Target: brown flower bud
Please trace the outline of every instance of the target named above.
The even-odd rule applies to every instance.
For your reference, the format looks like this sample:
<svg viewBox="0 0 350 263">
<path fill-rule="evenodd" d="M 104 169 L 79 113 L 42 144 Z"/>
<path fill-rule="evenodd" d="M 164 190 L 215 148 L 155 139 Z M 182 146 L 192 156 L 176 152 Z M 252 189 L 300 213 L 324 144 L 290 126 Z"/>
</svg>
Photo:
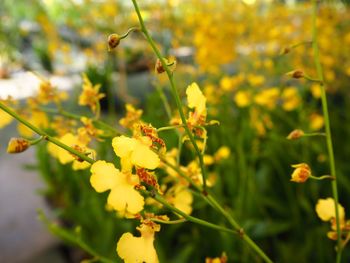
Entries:
<svg viewBox="0 0 350 263">
<path fill-rule="evenodd" d="M 293 77 L 291 78 L 299 79 L 304 77 L 304 72 L 301 70 L 293 70 L 295 71 L 288 72 L 287 75 Z"/>
<path fill-rule="evenodd" d="M 289 53 L 291 50 L 289 47 L 286 47 L 282 49 L 280 53 L 280 55 L 284 55 Z"/>
<path fill-rule="evenodd" d="M 160 60 L 161 59 L 157 59 L 155 66 L 155 69 L 156 73 L 160 74 L 164 72 L 165 72 L 165 70 Z"/>
<path fill-rule="evenodd" d="M 300 138 L 305 134 L 302 130 L 298 129 L 293 130 L 292 133 L 291 131 L 287 137 L 288 140 L 295 140 Z"/>
<path fill-rule="evenodd" d="M 30 142 L 28 140 L 21 138 L 11 138 L 8 144 L 7 151 L 7 152 L 12 154 L 15 153 L 20 153 L 25 151 L 30 146 Z"/>
<path fill-rule="evenodd" d="M 119 45 L 120 41 L 120 39 L 121 39 L 119 35 L 114 33 L 114 34 L 109 35 L 108 40 L 108 50 L 110 51 L 114 49 Z"/>
</svg>

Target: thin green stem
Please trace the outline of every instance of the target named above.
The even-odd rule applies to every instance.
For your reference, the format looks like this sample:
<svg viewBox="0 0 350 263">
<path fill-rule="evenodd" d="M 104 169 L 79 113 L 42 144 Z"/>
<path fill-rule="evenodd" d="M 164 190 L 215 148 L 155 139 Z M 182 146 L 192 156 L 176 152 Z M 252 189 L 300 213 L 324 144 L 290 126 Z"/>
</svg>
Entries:
<svg viewBox="0 0 350 263">
<path fill-rule="evenodd" d="M 56 224 L 52 223 L 49 221 L 41 210 L 38 211 L 38 216 L 41 221 L 45 224 L 52 233 L 67 241 L 77 245 L 78 246 L 88 253 L 96 258 L 100 262 L 109 263 L 113 263 L 114 261 L 110 259 L 104 257 L 99 254 L 92 248 L 82 240 L 79 236 L 75 235 L 69 231 L 66 230 Z"/>
<path fill-rule="evenodd" d="M 329 115 L 327 100 L 326 89 L 324 79 L 323 69 L 320 60 L 318 41 L 317 22 L 318 4 L 318 0 L 313 0 L 313 23 L 312 27 L 313 29 L 312 40 L 313 44 L 312 44 L 314 55 L 314 61 L 317 71 L 318 78 L 321 80 L 321 97 L 323 113 L 325 121 L 325 127 L 327 146 L 328 153 L 329 157 L 329 161 L 330 169 L 331 174 L 334 178 L 331 183 L 332 187 L 332 192 L 335 203 L 336 226 L 337 234 L 337 251 L 336 262 L 339 263 L 341 262 L 342 245 L 339 213 L 338 203 L 339 203 L 338 193 L 337 186 L 336 171 L 334 155 L 332 140 Z"/>
<path fill-rule="evenodd" d="M 318 177 L 311 175 L 308 177 L 315 180 L 322 180 L 326 179 L 335 180 L 335 177 L 334 176 L 326 175 L 320 176 Z"/>
<path fill-rule="evenodd" d="M 35 132 L 39 135 L 44 137 L 46 140 L 51 142 L 71 153 L 90 163 L 94 163 L 95 161 L 84 154 L 72 148 L 61 142 L 57 139 L 53 137 L 50 136 L 42 130 L 37 127 L 33 125 L 23 118 L 10 108 L 1 102 L 0 103 L 0 108 L 9 114 L 23 124 Z"/>
<path fill-rule="evenodd" d="M 236 231 L 240 234 L 242 238 L 249 246 L 267 262 L 271 263 L 272 261 L 261 249 L 247 234 L 245 234 L 242 228 L 230 214 L 230 213 L 223 208 L 212 195 L 209 194 L 205 196 L 201 195 L 201 197 L 205 199 L 208 203 L 210 205 L 219 212 L 223 215 Z M 198 185 L 181 170 L 181 169 L 174 165 L 168 162 L 165 158 L 161 158 L 161 159 L 167 166 L 171 168 L 175 171 L 182 177 L 188 181 L 197 191 L 202 192 L 202 188 Z"/>
<path fill-rule="evenodd" d="M 305 133 L 300 137 L 307 137 L 320 136 L 324 136 L 325 138 L 326 134 L 326 133 L 319 132 L 316 132 L 312 133 Z"/>
<path fill-rule="evenodd" d="M 129 28 L 129 29 L 126 33 L 121 36 L 120 35 L 120 39 L 123 39 L 127 37 L 131 32 L 138 31 L 141 29 L 137 27 L 133 27 Z"/>
<path fill-rule="evenodd" d="M 151 218 L 153 219 L 149 219 L 152 221 L 163 224 L 168 224 L 170 225 L 174 224 L 178 224 L 186 222 L 187 220 L 183 218 L 182 219 L 174 220 L 169 220 L 169 221 L 157 219 L 155 218 Z"/>
<path fill-rule="evenodd" d="M 161 196 L 157 193 L 155 192 L 151 192 L 144 190 L 140 190 L 140 192 L 144 195 L 151 197 L 176 214 L 180 215 L 188 221 L 211 228 L 217 230 L 233 234 L 238 234 L 238 232 L 227 228 L 223 227 L 217 225 L 198 218 L 189 215 L 171 205 Z"/>
<path fill-rule="evenodd" d="M 168 126 L 162 127 L 157 129 L 157 132 L 167 131 L 170 130 L 172 130 L 183 127 L 185 126 L 182 124 L 178 125 Z"/>
<path fill-rule="evenodd" d="M 203 189 L 204 195 L 206 192 L 206 182 L 207 174 L 204 163 L 203 159 L 203 155 L 202 155 L 193 135 L 187 124 L 187 121 L 184 112 L 182 108 L 182 104 L 178 93 L 173 75 L 164 58 L 161 54 L 155 43 L 149 33 L 145 25 L 139 8 L 136 0 L 132 0 L 134 7 L 138 17 L 141 28 L 141 30 L 144 34 L 147 40 L 160 61 L 167 74 L 170 84 L 173 95 L 175 99 L 176 105 L 180 114 L 180 116 L 186 132 L 198 156 L 202 173 L 203 181 Z"/>
</svg>

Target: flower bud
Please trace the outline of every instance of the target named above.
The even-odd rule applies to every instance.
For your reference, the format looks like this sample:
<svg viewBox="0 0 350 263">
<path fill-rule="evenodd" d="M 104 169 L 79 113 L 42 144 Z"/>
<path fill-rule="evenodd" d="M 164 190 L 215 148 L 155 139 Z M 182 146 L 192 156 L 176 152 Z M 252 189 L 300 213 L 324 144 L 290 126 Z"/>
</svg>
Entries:
<svg viewBox="0 0 350 263">
<path fill-rule="evenodd" d="M 304 72 L 301 70 L 295 70 L 290 72 L 289 71 L 286 75 L 293 77 L 291 78 L 299 79 L 304 77 Z"/>
<path fill-rule="evenodd" d="M 119 35 L 114 33 L 114 34 L 109 35 L 108 40 L 108 50 L 110 51 L 116 48 L 120 43 L 120 39 L 121 39 Z"/>
<path fill-rule="evenodd" d="M 298 164 L 292 165 L 293 168 L 295 168 L 291 176 L 291 181 L 298 183 L 304 183 L 311 175 L 311 170 L 309 166 L 305 163 L 302 163 Z"/>
<path fill-rule="evenodd" d="M 284 47 L 280 52 L 280 55 L 283 55 L 288 54 L 291 50 L 292 49 L 288 47 Z"/>
<path fill-rule="evenodd" d="M 30 146 L 30 142 L 28 140 L 21 138 L 11 138 L 8 144 L 7 151 L 7 153 L 20 153 L 25 151 Z"/>
<path fill-rule="evenodd" d="M 155 69 L 156 73 L 160 74 L 164 72 L 165 72 L 165 70 L 160 60 L 158 58 L 155 65 Z"/>
<path fill-rule="evenodd" d="M 292 133 L 291 131 L 287 137 L 288 140 L 295 140 L 300 138 L 303 137 L 304 133 L 303 131 L 299 129 L 296 129 L 292 131 Z"/>
</svg>

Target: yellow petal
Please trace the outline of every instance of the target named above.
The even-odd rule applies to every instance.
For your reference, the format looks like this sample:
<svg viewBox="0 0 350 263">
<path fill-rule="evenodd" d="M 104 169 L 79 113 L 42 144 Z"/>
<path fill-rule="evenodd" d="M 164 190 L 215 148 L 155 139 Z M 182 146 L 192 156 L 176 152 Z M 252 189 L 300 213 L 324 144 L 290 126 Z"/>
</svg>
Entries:
<svg viewBox="0 0 350 263">
<path fill-rule="evenodd" d="M 320 219 L 324 221 L 328 221 L 335 217 L 335 203 L 333 198 L 329 198 L 325 199 L 319 199 L 316 205 L 316 212 Z M 345 217 L 345 211 L 343 207 L 339 204 L 338 203 L 338 208 L 340 221 L 344 221 Z"/>
<path fill-rule="evenodd" d="M 125 211 L 129 213 L 134 214 L 138 213 L 142 210 L 143 210 L 144 203 L 144 199 L 142 195 L 137 191 L 135 190 L 133 185 L 127 184 L 120 184 L 116 186 L 112 189 L 112 190 L 108 197 L 107 203 L 115 209 L 115 210 L 120 211 Z"/>
<path fill-rule="evenodd" d="M 113 188 L 121 181 L 120 177 L 121 177 L 119 170 L 115 168 L 113 164 L 112 163 L 108 163 L 104 161 L 97 161 L 92 165 L 90 170 L 92 174 L 90 178 L 90 182 L 93 187 L 96 191 L 100 193 Z"/>
<path fill-rule="evenodd" d="M 154 231 L 151 230 L 147 233 L 141 232 L 141 237 L 135 237 L 130 233 L 124 233 L 117 243 L 117 252 L 119 256 L 123 259 L 125 263 L 140 263 L 144 262 L 151 263 L 159 263 L 156 251 L 153 245 L 154 239 Z M 147 227 L 149 226 L 144 226 Z"/>
<path fill-rule="evenodd" d="M 149 169 L 154 169 L 158 167 L 160 163 L 160 160 L 157 154 L 154 152 L 146 145 L 141 142 L 137 142 L 137 143 L 133 152 L 132 151 L 131 159 L 133 163 L 134 164 L 141 167 Z"/>
<path fill-rule="evenodd" d="M 193 83 L 187 87 L 186 92 L 188 104 L 189 109 L 190 108 L 195 108 L 199 115 L 205 113 L 206 105 L 206 99 L 205 97 L 199 88 L 197 84 L 198 83 Z"/>
<path fill-rule="evenodd" d="M 58 157 L 59 161 L 63 164 L 67 164 L 68 163 L 74 161 L 74 159 L 73 155 L 69 152 L 62 148 L 59 148 L 58 153 Z M 70 133 L 66 133 L 68 134 L 63 135 L 59 140 L 63 143 L 70 147 L 71 147 L 74 145 L 80 144 L 79 143 L 78 138 L 72 134 Z"/>
<path fill-rule="evenodd" d="M 13 117 L 4 111 L 2 110 L 0 110 L 0 129 L 6 126 L 12 122 L 13 118 Z"/>
<path fill-rule="evenodd" d="M 112 143 L 113 148 L 115 153 L 117 156 L 122 158 L 128 156 L 134 149 L 136 143 L 136 139 L 127 137 L 125 136 L 121 136 L 113 138 Z"/>
</svg>

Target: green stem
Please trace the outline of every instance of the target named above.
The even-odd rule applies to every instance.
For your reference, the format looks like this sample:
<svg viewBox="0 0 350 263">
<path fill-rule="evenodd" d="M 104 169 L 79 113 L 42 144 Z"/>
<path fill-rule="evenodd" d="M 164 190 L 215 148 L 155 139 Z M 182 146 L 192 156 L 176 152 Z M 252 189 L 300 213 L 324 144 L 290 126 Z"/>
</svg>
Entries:
<svg viewBox="0 0 350 263">
<path fill-rule="evenodd" d="M 164 131 L 171 130 L 175 129 L 180 128 L 185 126 L 182 124 L 179 125 L 169 126 L 162 127 L 157 129 L 157 133 L 158 132 Z"/>
<path fill-rule="evenodd" d="M 323 69 L 320 60 L 319 49 L 317 35 L 317 22 L 318 4 L 318 0 L 313 0 L 313 31 L 312 44 L 314 55 L 314 61 L 317 71 L 317 75 L 321 82 L 321 97 L 323 113 L 325 121 L 325 129 L 326 135 L 327 147 L 329 158 L 329 162 L 331 174 L 334 178 L 331 183 L 332 187 L 332 192 L 335 203 L 336 226 L 337 234 L 337 251 L 336 262 L 339 263 L 341 262 L 342 245 L 341 240 L 341 234 L 339 212 L 338 206 L 339 200 L 338 195 L 336 173 L 335 162 L 333 148 L 328 108 L 326 91 L 324 79 Z"/>
<path fill-rule="evenodd" d="M 141 29 L 137 27 L 131 27 L 126 33 L 121 36 L 120 35 L 120 39 L 123 39 L 127 37 L 131 32 L 138 31 Z"/>
<path fill-rule="evenodd" d="M 57 139 L 48 135 L 44 131 L 33 125 L 26 120 L 20 116 L 14 111 L 1 102 L 0 103 L 0 108 L 9 114 L 23 124 L 35 132 L 39 135 L 44 137 L 46 140 L 51 142 L 71 153 L 90 163 L 94 163 L 95 161 L 82 153 L 64 144 Z"/>
<path fill-rule="evenodd" d="M 151 192 L 144 190 L 140 190 L 140 192 L 144 195 L 151 197 L 173 212 L 179 215 L 180 215 L 188 221 L 211 228 L 217 230 L 230 233 L 233 234 L 238 234 L 238 232 L 227 228 L 223 227 L 217 225 L 198 218 L 190 216 L 182 211 L 171 205 L 161 196 L 157 193 L 155 192 Z"/>
<path fill-rule="evenodd" d="M 86 117 L 81 115 L 74 114 L 63 110 L 59 110 L 41 107 L 40 110 L 44 112 L 57 115 L 61 115 L 72 119 L 79 120 L 83 117 Z M 118 134 L 122 134 L 112 126 L 100 120 L 93 120 L 93 124 L 102 127 L 111 131 L 117 135 Z M 87 118 L 91 118 L 89 117 L 87 117 Z"/>
<path fill-rule="evenodd" d="M 311 175 L 308 177 L 315 180 L 322 180 L 326 179 L 335 180 L 335 177 L 334 176 L 326 175 L 320 176 L 318 177 Z"/>
<path fill-rule="evenodd" d="M 144 34 L 147 40 L 160 61 L 167 74 L 171 87 L 172 92 L 175 99 L 178 110 L 183 124 L 186 132 L 198 156 L 202 173 L 203 181 L 203 193 L 206 194 L 206 186 L 207 188 L 206 181 L 207 175 L 203 159 L 203 157 L 197 144 L 192 133 L 188 127 L 186 119 L 184 112 L 182 108 L 182 104 L 176 87 L 175 82 L 173 75 L 166 62 L 153 40 L 148 31 L 145 25 L 139 8 L 136 0 L 132 0 L 134 7 L 138 17 L 141 28 L 141 30 Z"/>
<path fill-rule="evenodd" d="M 212 195 L 209 194 L 205 196 L 201 195 L 201 197 L 205 199 L 208 203 L 210 205 L 224 216 L 227 220 L 237 232 L 241 234 L 242 238 L 249 246 L 267 262 L 272 263 L 272 261 L 250 237 L 246 234 L 244 232 L 242 228 L 234 219 L 217 201 Z M 175 171 L 182 177 L 188 181 L 197 191 L 202 192 L 202 187 L 193 182 L 193 180 L 186 175 L 181 169 L 174 165 L 168 162 L 165 158 L 161 158 L 161 159 L 164 163 Z"/>
<path fill-rule="evenodd" d="M 113 263 L 114 261 L 110 259 L 104 257 L 100 255 L 92 248 L 82 240 L 81 239 L 80 237 L 75 235 L 69 231 L 66 230 L 56 224 L 52 223 L 49 221 L 41 210 L 38 211 L 38 216 L 41 221 L 45 224 L 52 233 L 67 241 L 77 245 L 78 246 L 91 255 L 97 258 L 99 262 L 109 263 Z"/>
<path fill-rule="evenodd" d="M 318 132 L 314 132 L 316 133 L 305 133 L 300 137 L 306 137 L 321 136 L 326 136 L 326 133 Z"/>
<path fill-rule="evenodd" d="M 170 224 L 168 225 L 183 223 L 187 221 L 186 219 L 170 220 L 169 221 L 163 220 L 152 218 L 153 219 L 149 219 L 152 221 L 163 224 Z"/>
</svg>

